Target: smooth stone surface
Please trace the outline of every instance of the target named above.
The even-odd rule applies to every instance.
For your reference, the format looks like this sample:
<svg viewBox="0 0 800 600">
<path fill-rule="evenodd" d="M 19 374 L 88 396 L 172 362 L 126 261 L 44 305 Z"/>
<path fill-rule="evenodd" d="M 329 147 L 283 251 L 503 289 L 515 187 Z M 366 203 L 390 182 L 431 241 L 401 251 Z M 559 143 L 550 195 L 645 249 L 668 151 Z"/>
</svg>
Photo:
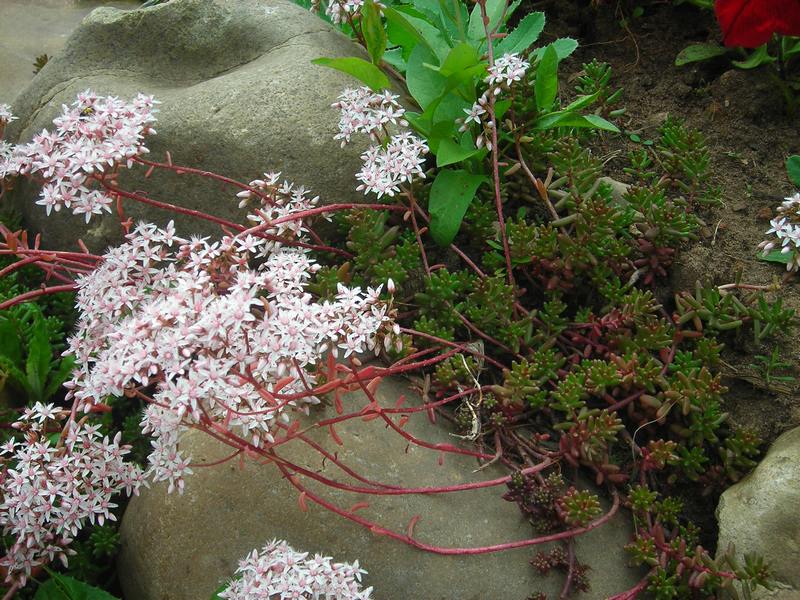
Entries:
<svg viewBox="0 0 800 600">
<path fill-rule="evenodd" d="M 800 506 L 800 428 L 796 428 L 783 434 L 775 441 L 762 461 L 750 475 L 724 492 L 717 507 L 717 517 L 720 530 L 718 544 L 719 551 L 724 551 L 732 541 L 739 557 L 749 553 L 756 553 L 762 555 L 774 571 L 777 582 L 776 589 L 771 592 L 759 587 L 753 595 L 754 599 L 800 600 Z"/>
<path fill-rule="evenodd" d="M 131 98 L 138 92 L 152 94 L 161 102 L 156 135 L 148 138 L 149 158 L 163 160 L 168 149 L 176 164 L 205 169 L 248 182 L 266 171 L 281 171 L 286 178 L 319 194 L 323 202 L 360 201 L 365 197 L 355 192 L 355 177 L 366 140 L 342 150 L 332 136 L 337 132 L 338 112 L 330 107 L 344 88 L 360 85 L 349 75 L 311 64 L 311 60 L 323 56 L 364 56 L 358 46 L 316 16 L 286 0 L 172 0 L 168 3 L 131 11 L 102 7 L 92 12 L 73 33 L 62 50 L 15 100 L 11 109 L 20 118 L 9 126 L 9 139 L 27 142 L 37 131 L 50 126 L 53 118 L 83 90 L 90 87 L 99 93 Z M 124 171 L 121 181 L 126 190 L 147 190 L 152 198 L 209 212 L 226 218 L 242 219 L 234 189 L 207 179 L 159 171 L 144 181 L 144 169 L 136 168 L 133 173 Z M 62 213 L 48 219 L 42 208 L 33 204 L 39 189 L 20 184 L 13 195 L 29 227 L 45 233 L 43 244 L 50 247 L 72 247 L 79 236 L 92 248 L 101 250 L 121 237 L 116 215 L 94 220 L 87 226 L 81 218 Z M 127 203 L 127 216 L 165 222 L 172 217 L 164 211 Z M 218 227 L 190 218 L 179 220 L 179 235 L 218 233 Z"/>
<path fill-rule="evenodd" d="M 0 103 L 10 103 L 19 92 L 33 79 L 34 62 L 39 55 L 46 54 L 51 57 L 62 49 L 69 35 L 86 15 L 98 6 L 105 5 L 123 8 L 132 8 L 140 5 L 136 0 L 118 1 L 114 2 L 65 0 L 1 0 L 0 5 Z"/>
<path fill-rule="evenodd" d="M 122 550 L 118 569 L 126 598 L 141 600 L 204 600 L 234 572 L 238 558 L 275 537 L 284 538 L 298 550 L 328 554 L 339 560 L 359 560 L 369 573 L 364 582 L 375 587 L 375 599 L 456 600 L 523 600 L 538 589 L 557 597 L 564 580 L 560 575 L 540 576 L 527 562 L 541 546 L 475 556 L 444 556 L 428 553 L 371 532 L 330 512 L 308 500 L 308 513 L 298 507 L 298 493 L 271 464 L 258 466 L 249 461 L 242 470 L 237 462 L 196 470 L 187 480 L 185 495 L 167 495 L 165 485 L 157 485 L 131 500 L 122 522 Z M 357 514 L 404 533 L 412 515 L 422 516 L 414 531 L 416 539 L 444 546 L 472 547 L 528 538 L 534 533 L 515 505 L 500 498 L 506 486 L 452 494 L 370 497 L 325 488 L 310 482 L 307 486 L 346 508 L 366 499 L 371 505 Z M 378 420 L 354 419 L 336 426 L 345 446 L 336 446 L 326 431 L 311 432 L 312 437 L 361 474 L 386 483 L 423 486 L 454 484 L 504 476 L 506 471 L 492 467 L 475 475 L 475 459 L 448 454 L 439 466 L 438 452 L 410 445 Z M 628 568 L 622 547 L 633 536 L 628 515 L 622 514 L 577 540 L 577 556 L 591 565 L 592 588 L 587 597 L 600 598 L 631 588 L 639 579 L 639 571 Z M 230 449 L 195 431 L 184 438 L 183 445 L 197 462 L 211 462 L 230 454 Z M 328 477 L 342 479 L 341 472 L 303 444 L 291 443 L 281 454 Z M 455 443 L 442 425 L 432 425 L 423 413 L 415 414 L 404 429 L 430 442 Z M 376 392 L 380 404 L 391 407 L 402 393 L 412 405 L 420 400 L 404 383 L 386 379 Z M 345 411 L 355 411 L 365 404 L 363 396 L 353 394 L 345 399 Z"/>
</svg>

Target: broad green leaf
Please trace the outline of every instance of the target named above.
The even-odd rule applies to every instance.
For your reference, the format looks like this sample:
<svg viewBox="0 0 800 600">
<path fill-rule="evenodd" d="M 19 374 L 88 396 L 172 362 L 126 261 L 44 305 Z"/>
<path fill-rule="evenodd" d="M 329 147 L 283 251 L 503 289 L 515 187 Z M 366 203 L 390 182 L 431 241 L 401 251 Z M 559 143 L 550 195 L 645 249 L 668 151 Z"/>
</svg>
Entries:
<svg viewBox="0 0 800 600">
<path fill-rule="evenodd" d="M 776 61 L 776 58 L 769 54 L 767 44 L 764 44 L 752 52 L 749 57 L 742 61 L 732 61 L 732 64 L 742 69 L 751 69 L 756 68 L 764 64 L 768 64 Z"/>
<path fill-rule="evenodd" d="M 367 46 L 367 50 L 374 65 L 379 65 L 387 44 L 387 35 L 382 20 L 380 12 L 372 0 L 366 0 L 362 8 L 361 30 Z"/>
<path fill-rule="evenodd" d="M 533 128 L 539 130 L 544 130 L 559 127 L 566 127 L 596 129 L 609 131 L 618 133 L 619 129 L 614 125 L 603 118 L 596 115 L 581 115 L 573 113 L 561 112 L 556 112 L 541 117 L 534 122 Z"/>
<path fill-rule="evenodd" d="M 60 362 L 57 370 L 51 370 L 49 378 L 43 396 L 45 400 L 51 398 L 58 390 L 65 381 L 70 378 L 75 363 L 75 359 L 71 354 L 62 358 Z"/>
<path fill-rule="evenodd" d="M 443 169 L 438 174 L 431 187 L 429 202 L 429 210 L 431 217 L 430 229 L 431 235 L 436 243 L 443 246 L 449 245 L 455 237 L 459 230 L 464 216 L 478 188 L 485 179 L 483 176 L 471 174 L 462 170 L 455 170 Z"/>
<path fill-rule="evenodd" d="M 557 53 L 559 61 L 561 61 L 570 56 L 578 46 L 578 42 L 572 38 L 560 38 L 547 46 L 538 48 L 532 53 L 532 57 L 538 59 L 543 55 L 547 48 L 552 47 Z"/>
<path fill-rule="evenodd" d="M 590 105 L 596 101 L 604 90 L 600 89 L 593 94 L 589 95 L 580 96 L 561 110 L 564 112 L 576 112 Z"/>
<path fill-rule="evenodd" d="M 38 587 L 34 600 L 119 600 L 105 591 L 75 579 L 71 577 L 59 574 L 48 570 L 51 576 L 48 580 Z"/>
<path fill-rule="evenodd" d="M 439 0 L 440 10 L 445 26 L 452 30 L 452 37 L 459 42 L 466 42 L 468 38 L 467 34 L 467 30 L 469 18 L 469 13 L 465 3 L 459 0 Z"/>
<path fill-rule="evenodd" d="M 50 344 L 46 322 L 41 315 L 37 314 L 33 324 L 32 332 L 28 348 L 28 354 L 26 362 L 26 374 L 30 389 L 31 400 L 38 401 L 45 401 L 43 395 L 50 369 L 52 358 L 52 348 Z"/>
<path fill-rule="evenodd" d="M 537 66 L 534 86 L 536 106 L 539 112 L 543 112 L 551 108 L 556 98 L 558 90 L 558 65 L 559 61 L 556 50 L 552 46 L 548 46 Z"/>
<path fill-rule="evenodd" d="M 449 138 L 445 138 L 440 142 L 436 156 L 437 158 L 437 167 L 441 167 L 460 162 L 478 154 L 483 150 L 476 148 L 473 143 L 472 149 L 456 143 Z"/>
<path fill-rule="evenodd" d="M 395 68 L 401 73 L 405 73 L 407 65 L 406 59 L 403 55 L 403 49 L 399 47 L 388 50 L 384 52 L 383 60 L 387 63 Z"/>
<path fill-rule="evenodd" d="M 351 75 L 375 91 L 379 91 L 390 87 L 390 83 L 388 77 L 376 66 L 362 59 L 354 57 L 334 58 L 323 57 L 310 61 L 314 64 L 331 68 Z"/>
<path fill-rule="evenodd" d="M 470 39 L 478 41 L 485 39 L 486 35 L 481 12 L 480 5 L 476 3 L 471 13 L 467 32 Z M 505 6 L 506 0 L 486 0 L 486 13 L 489 19 L 489 27 L 490 31 L 497 25 L 502 17 Z"/>
<path fill-rule="evenodd" d="M 437 64 L 436 58 L 429 49 L 422 45 L 417 45 L 412 52 L 408 60 L 406 75 L 406 83 L 409 91 L 420 107 L 424 109 L 440 95 L 446 84 L 446 78 L 439 73 L 425 66 L 427 64 Z"/>
<path fill-rule="evenodd" d="M 507 53 L 518 53 L 523 52 L 528 49 L 531 45 L 537 41 L 545 25 L 545 15 L 541 12 L 534 12 L 525 16 L 515 29 L 504 38 L 499 41 L 496 47 L 497 56 Z"/>
<path fill-rule="evenodd" d="M 423 15 L 411 7 L 401 5 L 396 7 L 396 12 L 402 16 L 405 20 L 420 36 L 426 45 L 433 53 L 437 58 L 437 64 L 441 62 L 446 57 L 450 50 L 451 46 L 447 42 L 438 27 L 426 20 Z M 383 14 L 387 14 L 386 9 Z"/>
<path fill-rule="evenodd" d="M 210 600 L 221 600 L 220 594 L 228 588 L 229 584 L 227 583 L 222 585 L 213 593 L 213 594 Z"/>
<path fill-rule="evenodd" d="M 707 43 L 689 45 L 676 56 L 675 63 L 676 66 L 681 66 L 692 63 L 706 60 L 724 55 L 728 51 L 724 47 L 717 44 Z"/>
<path fill-rule="evenodd" d="M 787 158 L 786 163 L 786 167 L 788 176 L 791 182 L 800 189 L 800 155 L 794 155 Z"/>
<path fill-rule="evenodd" d="M 511 106 L 511 100 L 500 100 L 495 102 L 495 112 L 497 121 L 500 121 Z"/>
<path fill-rule="evenodd" d="M 20 333 L 13 320 L 0 316 L 0 356 L 4 356 L 17 366 L 21 365 L 23 361 L 23 354 L 20 337 Z"/>
<path fill-rule="evenodd" d="M 773 262 L 783 264 L 788 264 L 792 258 L 792 252 L 782 253 L 780 249 L 775 249 L 765 255 L 760 253 L 757 255 L 759 259 L 768 262 Z"/>
<path fill-rule="evenodd" d="M 469 44 L 461 43 L 454 47 L 449 53 L 442 64 L 440 69 L 440 73 L 448 78 L 451 75 L 460 73 L 467 69 L 476 65 L 480 62 L 480 56 L 477 50 Z"/>
<path fill-rule="evenodd" d="M 427 45 L 427 43 L 421 34 L 408 21 L 404 15 L 396 11 L 394 8 L 387 7 L 382 10 L 386 20 L 386 29 L 389 41 L 394 45 L 402 47 L 403 53 L 403 57 L 406 61 L 414 47 L 419 43 Z"/>
</svg>

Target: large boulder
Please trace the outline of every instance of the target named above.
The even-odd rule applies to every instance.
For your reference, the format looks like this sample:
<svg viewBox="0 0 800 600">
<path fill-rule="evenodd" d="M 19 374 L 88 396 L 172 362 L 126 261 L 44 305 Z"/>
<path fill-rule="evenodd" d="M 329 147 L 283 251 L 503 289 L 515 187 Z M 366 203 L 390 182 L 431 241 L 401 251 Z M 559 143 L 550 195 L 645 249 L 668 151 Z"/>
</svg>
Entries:
<svg viewBox="0 0 800 600">
<path fill-rule="evenodd" d="M 800 506 L 800 428 L 795 428 L 781 435 L 773 444 L 764 459 L 750 475 L 724 492 L 717 508 L 719 527 L 718 550 L 723 553 L 733 543 L 740 558 L 747 554 L 755 553 L 764 557 L 774 571 L 776 583 L 773 592 L 760 588 L 753 594 L 754 599 L 798 600 L 800 596 L 800 522 L 798 510 Z"/>
<path fill-rule="evenodd" d="M 168 149 L 175 163 L 205 169 L 248 182 L 266 171 L 282 171 L 284 177 L 319 194 L 323 202 L 358 201 L 354 174 L 360 166 L 358 144 L 344 150 L 333 140 L 339 116 L 331 106 L 343 88 L 360 85 L 350 76 L 310 63 L 317 57 L 363 55 L 360 47 L 316 16 L 286 0 L 173 0 L 153 7 L 128 11 L 105 7 L 94 10 L 74 31 L 61 53 L 51 59 L 11 106 L 18 119 L 8 129 L 12 141 L 27 141 L 41 129 L 50 127 L 62 104 L 71 104 L 77 93 L 90 87 L 97 92 L 130 99 L 140 92 L 151 94 L 161 101 L 157 134 L 149 138 L 151 157 L 162 160 Z M 128 190 L 147 190 L 151 197 L 230 218 L 240 217 L 234 189 L 206 179 L 157 171 L 146 181 L 140 167 L 120 180 Z M 61 214 L 47 219 L 42 207 L 32 204 L 38 190 L 30 185 L 19 185 L 14 196 L 30 228 L 45 232 L 44 244 L 51 247 L 71 247 L 79 236 L 92 248 L 101 249 L 120 238 L 116 216 L 92 221 L 88 227 L 81 218 Z M 171 218 L 162 211 L 139 205 L 128 210 L 130 217 L 161 221 Z M 219 231 L 195 221 L 178 229 L 182 234 Z"/>
<path fill-rule="evenodd" d="M 307 513 L 300 510 L 297 491 L 280 474 L 274 465 L 234 461 L 207 468 L 197 467 L 186 483 L 185 495 L 167 495 L 164 485 L 157 485 L 131 500 L 121 524 L 122 542 L 119 571 L 125 597 L 140 600 L 205 600 L 234 572 L 238 559 L 275 537 L 286 539 L 295 549 L 326 554 L 343 561 L 359 560 L 369 572 L 365 584 L 375 586 L 375 598 L 434 600 L 523 600 L 539 589 L 557 598 L 564 579 L 556 575 L 541 578 L 528 563 L 539 547 L 472 556 L 445 556 L 428 553 L 374 533 L 307 500 Z M 309 489 L 346 508 L 365 500 L 370 505 L 357 514 L 402 532 L 414 515 L 421 515 L 414 536 L 422 541 L 448 547 L 471 547 L 529 538 L 534 533 L 515 505 L 500 498 L 505 486 L 451 494 L 368 497 L 321 487 L 302 479 Z M 396 485 L 417 486 L 445 485 L 500 477 L 506 473 L 498 467 L 475 473 L 475 459 L 448 453 L 440 466 L 438 452 L 411 445 L 379 420 L 354 419 L 336 426 L 344 445 L 336 446 L 324 430 L 309 434 L 345 463 L 368 478 Z M 577 555 L 590 565 L 591 598 L 603 598 L 634 586 L 641 573 L 627 567 L 623 546 L 633 535 L 628 515 L 622 514 L 577 540 Z M 342 473 L 305 444 L 293 442 L 279 453 L 324 476 L 343 480 Z M 200 433 L 190 433 L 181 442 L 197 463 L 213 462 L 230 454 L 230 450 Z M 432 424 L 424 413 L 417 413 L 406 425 L 407 432 L 433 443 L 454 443 L 454 439 L 441 424 Z M 420 398 L 402 382 L 386 379 L 377 390 L 377 399 L 383 406 L 393 406 L 401 393 L 412 403 Z M 362 395 L 347 396 L 345 409 L 354 410 L 365 403 Z"/>
<path fill-rule="evenodd" d="M 3 0 L 0 4 L 0 103 L 10 103 L 18 92 L 30 82 L 34 75 L 33 71 L 36 58 L 42 55 L 53 56 L 62 49 L 69 34 L 92 9 L 102 3 L 118 7 L 134 8 L 139 5 L 138 0 L 117 0 L 113 2 L 103 2 L 103 0 Z"/>
</svg>

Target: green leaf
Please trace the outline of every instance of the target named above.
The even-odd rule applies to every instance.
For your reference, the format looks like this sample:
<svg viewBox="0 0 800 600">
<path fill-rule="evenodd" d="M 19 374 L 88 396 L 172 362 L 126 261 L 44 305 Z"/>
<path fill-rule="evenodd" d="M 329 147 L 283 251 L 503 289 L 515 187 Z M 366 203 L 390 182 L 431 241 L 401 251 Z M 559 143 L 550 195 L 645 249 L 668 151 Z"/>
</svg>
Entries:
<svg viewBox="0 0 800 600">
<path fill-rule="evenodd" d="M 380 12 L 372 0 L 366 0 L 362 8 L 361 30 L 367 46 L 367 50 L 373 63 L 378 66 L 386 48 L 387 42 L 387 35 L 382 20 Z"/>
<path fill-rule="evenodd" d="M 70 378 L 75 362 L 74 356 L 69 355 L 62 358 L 57 369 L 51 372 L 45 389 L 43 395 L 44 400 L 47 400 L 54 395 L 65 381 Z"/>
<path fill-rule="evenodd" d="M 756 68 L 764 64 L 775 62 L 776 58 L 770 55 L 769 56 L 767 44 L 764 44 L 752 52 L 749 57 L 742 61 L 732 61 L 732 64 L 742 69 L 751 69 Z"/>
<path fill-rule="evenodd" d="M 558 90 L 558 67 L 559 59 L 556 51 L 552 46 L 548 46 L 537 66 L 534 86 L 536 106 L 539 112 L 543 112 L 551 108 L 556 98 Z"/>
<path fill-rule="evenodd" d="M 0 356 L 4 356 L 10 360 L 14 365 L 21 366 L 23 361 L 23 353 L 19 331 L 14 320 L 3 317 L 0 317 Z"/>
<path fill-rule="evenodd" d="M 50 369 L 52 357 L 52 348 L 50 344 L 46 322 L 42 316 L 37 313 L 33 324 L 26 363 L 26 373 L 30 391 L 30 400 L 37 401 L 45 401 L 43 395 Z"/>
<path fill-rule="evenodd" d="M 681 66 L 692 63 L 706 60 L 726 54 L 726 48 L 717 44 L 705 43 L 691 45 L 685 48 L 676 56 L 675 63 L 676 66 Z"/>
<path fill-rule="evenodd" d="M 543 12 L 534 12 L 525 16 L 520 22 L 515 29 L 504 38 L 500 40 L 496 47 L 496 54 L 501 55 L 507 53 L 521 53 L 528 49 L 531 45 L 537 41 L 545 25 L 545 16 Z"/>
<path fill-rule="evenodd" d="M 454 47 L 449 53 L 442 64 L 439 72 L 446 77 L 460 73 L 480 63 L 480 56 L 477 50 L 469 44 L 461 43 Z"/>
<path fill-rule="evenodd" d="M 105 591 L 70 577 L 47 570 L 52 577 L 38 587 L 34 600 L 120 600 Z"/>
<path fill-rule="evenodd" d="M 459 144 L 448 138 L 446 138 L 440 141 L 437 154 L 437 167 L 441 167 L 460 162 L 478 154 L 483 150 L 475 148 L 474 144 L 470 147 Z"/>
<path fill-rule="evenodd" d="M 783 264 L 787 264 L 791 261 L 793 253 L 791 252 L 786 253 L 782 253 L 780 249 L 775 249 L 765 255 L 760 253 L 757 255 L 759 259 L 763 261 Z"/>
<path fill-rule="evenodd" d="M 220 594 L 228 588 L 229 584 L 227 583 L 219 587 L 213 594 L 210 600 L 221 600 Z"/>
<path fill-rule="evenodd" d="M 351 75 L 375 91 L 379 91 L 390 87 L 390 83 L 388 77 L 376 66 L 362 59 L 354 57 L 334 58 L 323 57 L 310 61 L 314 64 L 334 69 Z"/>
<path fill-rule="evenodd" d="M 590 95 L 580 96 L 577 98 L 567 106 L 562 109 L 563 112 L 579 111 L 595 102 L 603 92 L 605 90 L 601 89 Z"/>
<path fill-rule="evenodd" d="M 471 13 L 467 32 L 470 39 L 478 41 L 485 39 L 486 35 L 482 17 L 480 5 L 476 3 Z M 499 22 L 503 14 L 505 8 L 506 0 L 486 0 L 486 13 L 489 19 L 489 30 L 491 31 Z"/>
<path fill-rule="evenodd" d="M 386 20 L 386 29 L 389 42 L 402 48 L 403 59 L 407 60 L 414 47 L 419 43 L 427 44 L 423 37 L 408 21 L 403 14 L 390 7 L 386 7 L 383 11 L 384 16 Z"/>
<path fill-rule="evenodd" d="M 786 168 L 788 176 L 791 182 L 796 186 L 800 188 L 800 155 L 794 155 L 787 158 L 786 163 Z"/>
<path fill-rule="evenodd" d="M 422 41 L 437 58 L 437 63 L 442 61 L 446 57 L 450 50 L 451 46 L 445 39 L 438 27 L 425 19 L 423 14 L 408 6 L 400 5 L 396 7 L 396 12 L 401 15 L 407 24 L 418 33 Z M 384 9 L 384 15 L 388 17 L 389 14 L 388 9 Z"/>
<path fill-rule="evenodd" d="M 543 130 L 564 127 L 583 128 L 603 130 L 618 133 L 619 129 L 614 125 L 603 118 L 596 115 L 581 115 L 573 113 L 563 112 L 555 112 L 543 116 L 537 119 L 533 124 L 533 129 Z"/>
<path fill-rule="evenodd" d="M 560 38 L 547 46 L 538 48 L 532 53 L 532 57 L 539 59 L 543 55 L 547 48 L 552 47 L 556 52 L 560 61 L 562 61 L 573 53 L 578 48 L 578 42 L 572 38 Z"/>
<path fill-rule="evenodd" d="M 446 169 L 439 172 L 431 187 L 429 202 L 429 211 L 431 216 L 430 231 L 433 238 L 436 243 L 443 246 L 449 245 L 455 237 L 459 230 L 464 216 L 478 188 L 485 179 L 483 176 L 471 174 L 462 170 L 450 170 Z"/>
</svg>

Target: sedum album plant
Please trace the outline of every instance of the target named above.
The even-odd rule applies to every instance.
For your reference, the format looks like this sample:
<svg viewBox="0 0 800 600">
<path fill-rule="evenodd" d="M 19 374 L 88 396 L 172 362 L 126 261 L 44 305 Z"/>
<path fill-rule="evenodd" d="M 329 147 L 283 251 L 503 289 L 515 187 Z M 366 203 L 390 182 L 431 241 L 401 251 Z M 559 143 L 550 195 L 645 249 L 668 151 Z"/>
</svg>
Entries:
<svg viewBox="0 0 800 600">
<path fill-rule="evenodd" d="M 473 554 L 557 542 L 555 551 L 532 555 L 532 569 L 565 574 L 562 598 L 589 587 L 590 577 L 575 551 L 574 537 L 601 526 L 626 507 L 637 525 L 628 552 L 648 572 L 635 587 L 614 597 L 619 600 L 647 593 L 659 598 L 735 595 L 734 582 L 749 589 L 768 584 L 769 569 L 755 558 L 739 565 L 730 551 L 713 560 L 683 510 L 682 491 L 712 495 L 753 467 L 760 441 L 750 432 L 728 425 L 719 362 L 723 343 L 739 344 L 741 331 L 752 329 L 756 344 L 793 323 L 793 313 L 746 284 L 704 285 L 671 297 L 660 290 L 680 245 L 694 238 L 702 223 L 696 212 L 719 198 L 708 177 L 709 154 L 702 136 L 669 118 L 653 148 L 639 147 L 626 158 L 624 191 L 603 176 L 604 162 L 591 150 L 594 140 L 617 129 L 608 120 L 621 113 L 607 64 L 588 63 L 572 91 L 559 90 L 558 63 L 574 45 L 562 41 L 532 49 L 545 21 L 537 12 L 506 30 L 514 4 L 482 0 L 470 11 L 460 3 L 381 6 L 367 2 L 337 5 L 330 18 L 345 20 L 366 44 L 372 63 L 353 58 L 329 64 L 358 76 L 367 87 L 345 90 L 334 106 L 342 112 L 337 141 L 365 134 L 372 140 L 354 184 L 383 203 L 319 205 L 317 198 L 271 173 L 245 184 L 217 174 L 147 158 L 146 136 L 152 134 L 155 100 L 143 94 L 130 102 L 86 92 L 30 144 L 2 147 L 0 174 L 6 187 L 21 176 L 43 185 L 38 201 L 49 213 L 68 209 L 90 220 L 103 212 L 117 213 L 127 242 L 101 255 L 81 251 L 43 250 L 23 232 L 4 228 L 0 254 L 18 258 L 3 274 L 31 265 L 42 268 L 49 285 L 1 302 L 0 309 L 55 293 L 77 290 L 78 326 L 68 345 L 76 360 L 66 405 L 39 409 L 62 419 L 45 425 L 59 440 L 122 398 L 147 404 L 141 425 L 154 439 L 147 472 L 131 471 L 131 489 L 149 477 L 180 493 L 192 471 L 191 457 L 182 453 L 180 433 L 195 428 L 232 447 L 227 460 L 252 456 L 277 468 L 297 490 L 300 507 L 310 501 L 382 535 L 439 554 Z M 423 543 L 413 536 L 415 517 L 404 532 L 391 530 L 305 486 L 309 479 L 341 490 L 378 495 L 453 493 L 504 485 L 505 500 L 516 502 L 534 530 L 529 538 L 475 548 L 451 548 Z M 365 478 L 304 435 L 301 414 L 343 444 L 335 425 L 349 419 L 372 419 L 414 445 L 503 465 L 511 474 L 482 482 L 434 487 L 391 487 Z M 248 220 L 241 224 L 120 188 L 117 173 L 130 167 L 210 178 L 234 188 Z M 70 537 L 55 511 L 42 522 L 59 537 L 34 540 L 32 560 L 7 559 L 11 595 L 36 568 L 67 553 Z M 169 225 L 133 224 L 124 213 L 131 201 L 220 225 L 219 238 L 199 238 Z M 425 406 L 380 405 L 374 392 L 383 377 L 412 373 L 429 401 Z M 28 442 L 17 439 L 5 471 L 20 469 L 29 493 L 46 506 L 51 475 L 34 452 L 32 469 L 19 464 Z M 408 418 L 425 418 L 433 410 L 454 423 L 461 441 L 432 445 L 403 429 Z M 341 478 L 328 478 L 294 463 L 284 446 L 290 439 L 310 445 L 341 471 Z M 247 558 L 238 585 L 271 586 L 265 569 L 278 559 L 270 549 Z M 420 110 L 412 111 L 385 87 L 388 49 Z M 315 234 L 314 219 L 332 217 L 346 241 L 327 245 Z M 104 506 L 127 479 L 87 492 Z M 88 445 L 121 457 L 129 450 L 123 444 L 92 439 Z M 313 405 L 330 396 L 338 415 L 321 420 Z M 4 531 L 19 540 L 25 524 L 9 518 Z M 364 403 L 345 406 L 342 393 L 360 389 Z M 68 461 L 73 450 L 55 440 L 54 454 Z M 361 364 L 364 351 L 374 351 L 385 363 Z M 576 483 L 578 471 L 595 481 L 593 489 Z M 15 494 L 7 477 L 0 488 L 5 500 Z M 91 519 L 93 513 L 74 515 L 72 529 Z M 599 496 L 611 499 L 604 511 Z"/>
</svg>

